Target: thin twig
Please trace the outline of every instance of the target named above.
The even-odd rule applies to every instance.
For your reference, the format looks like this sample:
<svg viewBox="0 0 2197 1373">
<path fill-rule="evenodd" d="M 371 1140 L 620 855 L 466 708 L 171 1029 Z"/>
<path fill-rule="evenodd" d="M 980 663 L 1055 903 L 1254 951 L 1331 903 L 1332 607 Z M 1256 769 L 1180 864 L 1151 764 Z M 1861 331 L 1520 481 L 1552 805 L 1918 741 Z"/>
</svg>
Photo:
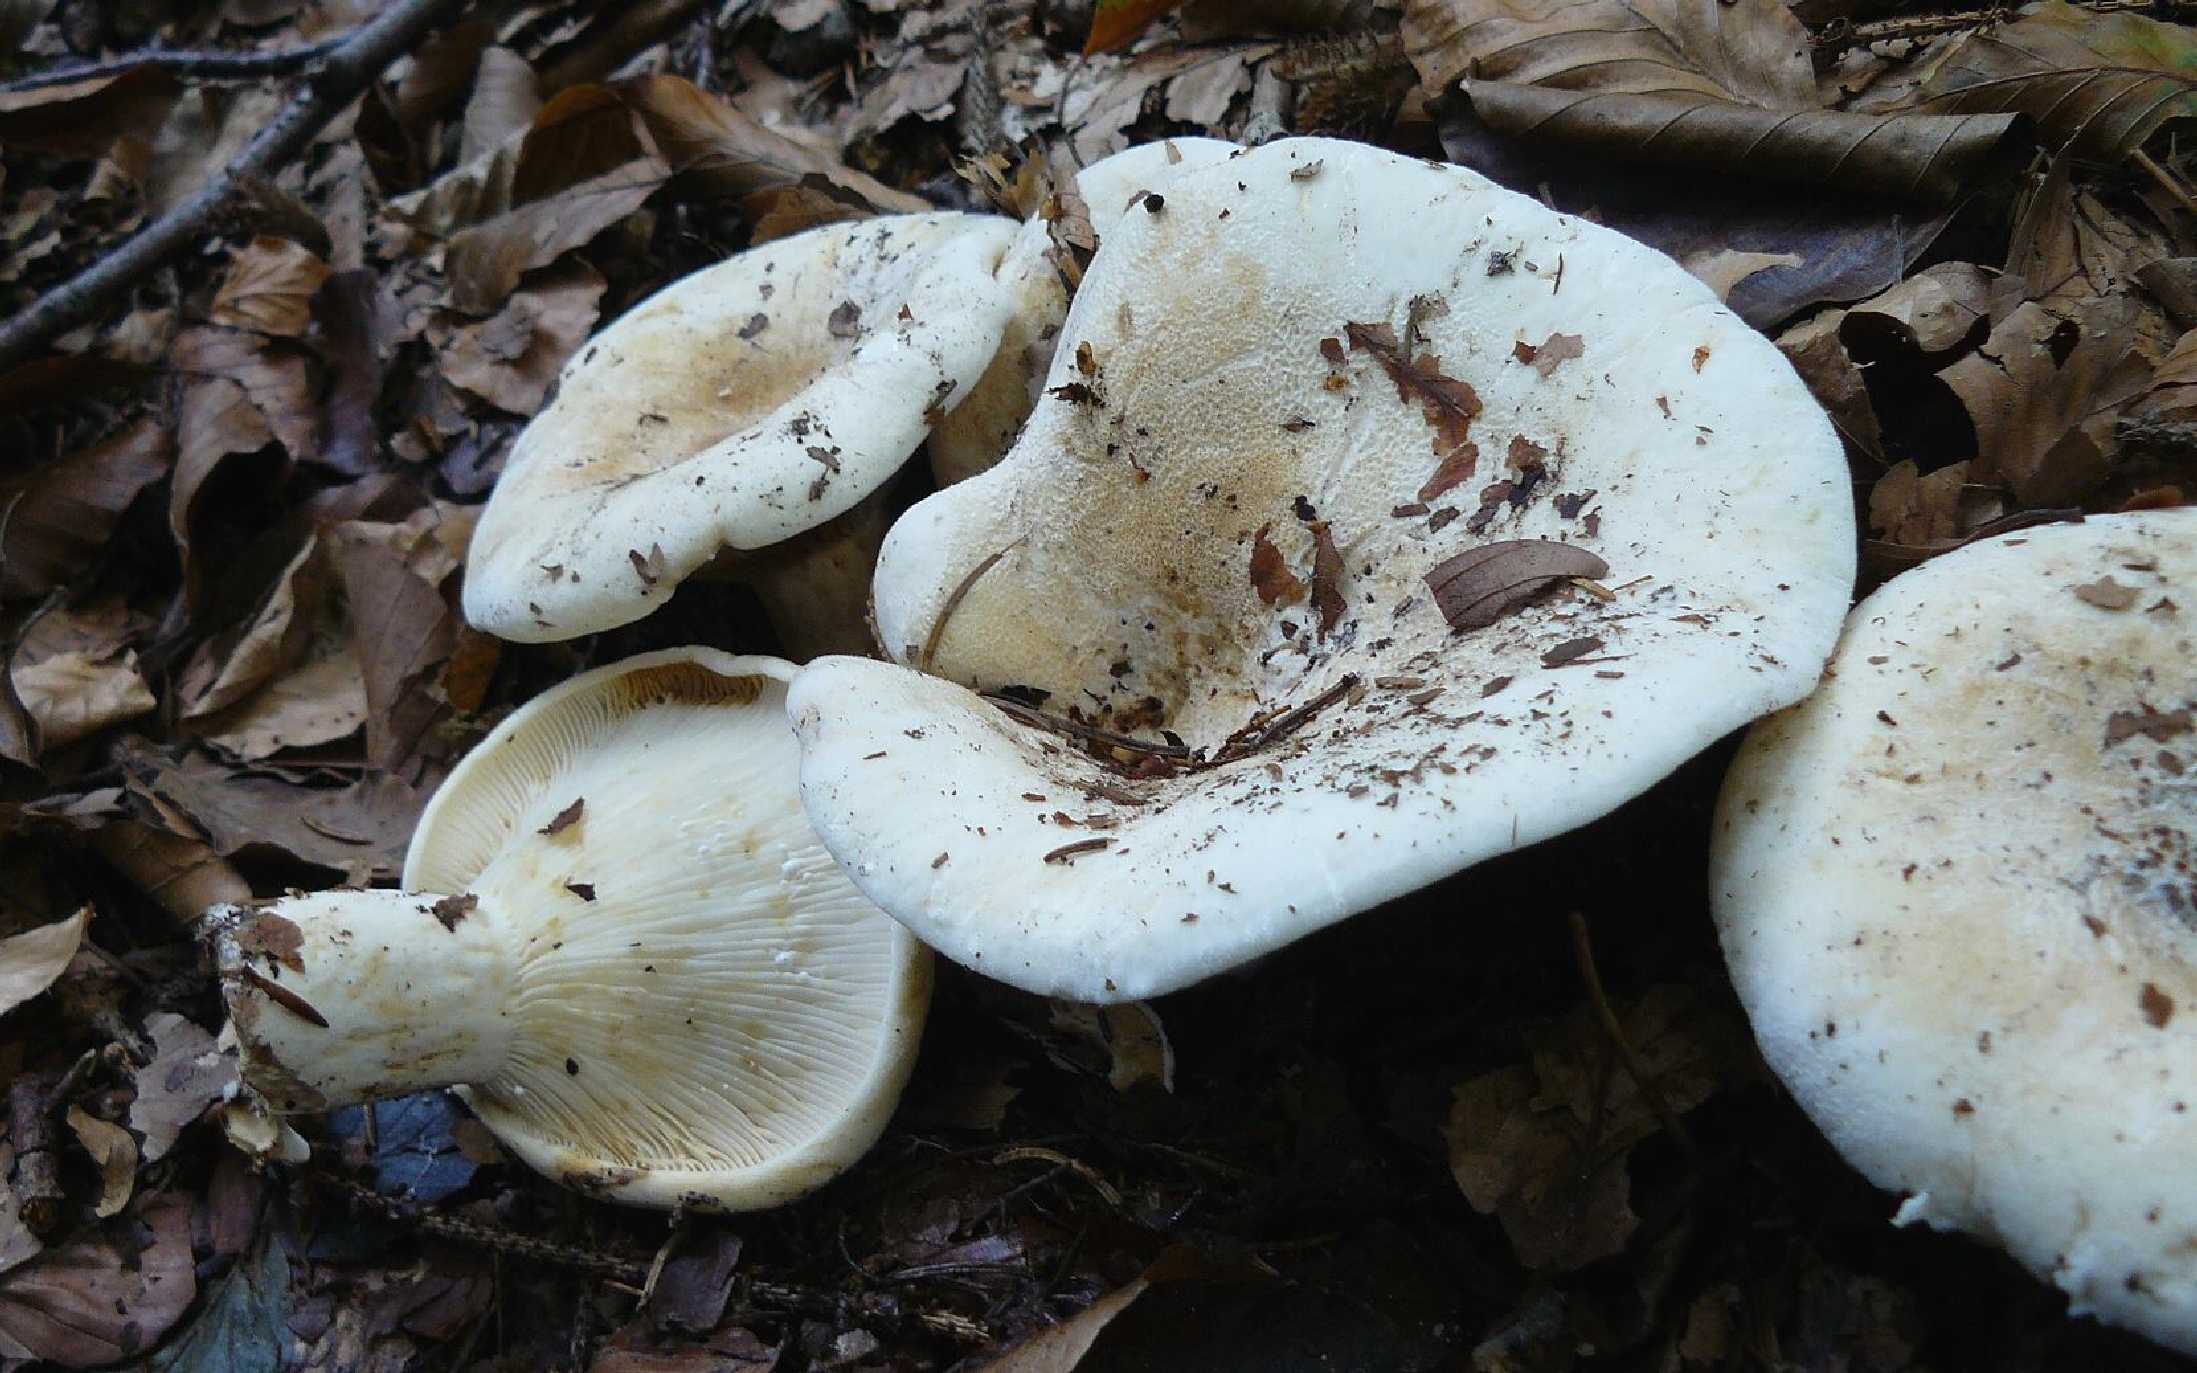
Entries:
<svg viewBox="0 0 2197 1373">
<path fill-rule="evenodd" d="M 1028 539 L 1026 533 L 983 559 L 953 588 L 941 608 L 922 647 L 918 664 L 921 670 L 929 672 L 950 618 L 976 583 L 1009 553 Z"/>
<path fill-rule="evenodd" d="M 1576 958 L 1593 1005 L 1609 1039 L 1633 1081 L 1662 1124 L 1698 1172 L 1703 1167 L 1702 1155 L 1663 1093 L 1658 1080 L 1626 1036 L 1612 1006 L 1607 999 L 1595 961 L 1590 934 L 1584 916 L 1575 910 L 1568 914 Z"/>
<path fill-rule="evenodd" d="M 2148 175 L 2186 210 L 2197 215 L 2197 200 L 2182 179 L 2161 165 L 2146 153 L 2139 149 L 2130 156 L 2137 166 Z"/>
<path fill-rule="evenodd" d="M 62 335 L 101 316 L 124 293 L 147 274 L 203 237 L 239 188 L 255 178 L 269 178 L 308 146 L 313 138 L 397 57 L 408 51 L 459 5 L 455 0 L 398 0 L 335 47 L 311 70 L 287 107 L 253 139 L 243 152 L 203 188 L 88 269 L 51 290 L 0 327 L 0 374 L 26 363 Z"/>
<path fill-rule="evenodd" d="M 350 30 L 306 45 L 264 50 L 145 49 L 106 59 L 47 68 L 0 84 L 0 94 L 17 94 L 75 82 L 122 75 L 140 69 L 160 69 L 201 82 L 240 81 L 295 74 L 317 63 L 350 37 Z"/>
<path fill-rule="evenodd" d="M 1843 19 L 1832 21 L 1810 37 L 1812 45 L 1819 48 L 1859 47 L 1883 41 L 1922 39 L 1971 30 L 1977 30 L 2018 18 L 2017 6 L 2011 4 L 1949 13 L 1903 16 L 1857 24 Z M 2197 9 L 2197 0 L 2077 0 L 2076 7 L 2099 15 L 2127 11 L 2177 15 Z"/>
<path fill-rule="evenodd" d="M 1172 760 L 1190 760 L 1193 754 L 1187 746 L 1152 742 L 1087 724 L 1067 717 L 1051 715 L 1006 696 L 987 693 L 984 698 L 999 709 L 1021 722 L 1083 741 L 1140 754 L 1153 755 Z"/>
</svg>

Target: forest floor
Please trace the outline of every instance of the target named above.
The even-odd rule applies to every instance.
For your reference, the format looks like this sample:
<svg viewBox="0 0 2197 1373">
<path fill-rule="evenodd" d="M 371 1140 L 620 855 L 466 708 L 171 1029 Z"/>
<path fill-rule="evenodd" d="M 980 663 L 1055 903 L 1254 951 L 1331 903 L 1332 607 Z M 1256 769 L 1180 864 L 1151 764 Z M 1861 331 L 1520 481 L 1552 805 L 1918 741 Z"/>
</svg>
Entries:
<svg viewBox="0 0 2197 1373">
<path fill-rule="evenodd" d="M 592 1370 L 596 1373 L 1003 1367 L 1010 1370 L 2167 1369 L 2183 1361 L 2065 1312 L 2065 1298 L 1983 1244 L 1888 1224 L 1896 1203 L 1845 1166 L 1758 1060 L 1716 945 L 1702 862 L 1728 740 L 1625 807 L 1569 835 L 1468 871 L 1186 992 L 1106 1014 L 1019 993 L 943 964 L 917 1071 L 881 1144 L 845 1177 L 790 1207 L 731 1218 L 676 1218 L 588 1201 L 529 1172 L 441 1093 L 303 1119 L 309 1163 L 256 1164 L 221 1128 L 237 1069 L 193 919 L 210 903 L 395 879 L 418 810 L 454 760 L 520 702 L 583 668 L 669 644 L 771 651 L 771 630 L 744 589 L 693 583 L 637 625 L 556 645 L 501 644 L 458 614 L 465 541 L 513 440 L 589 333 L 665 282 L 811 224 L 925 204 L 982 211 L 1025 159 L 1060 170 L 1163 136 L 1323 133 L 1462 164 L 1669 252 L 1784 348 L 1849 445 L 1866 589 L 1967 539 L 2042 518 L 2185 503 L 2197 476 L 2197 206 L 2177 122 L 2197 111 L 2197 36 L 2174 3 L 1959 10 L 1873 0 L 1193 0 L 671 0 L 373 4 L 370 0 L 0 0 L 0 320 L 0 709 L 0 938 L 0 1080 L 10 1083 L 0 1162 L 0 1364 L 210 1370 Z M 312 63 L 382 12 L 421 15 L 358 92 Z M 73 285 L 161 216 L 181 212 L 174 250 Z M 253 141 L 319 90 L 324 100 L 280 147 Z M 903 506 L 929 489 L 919 460 L 893 490 Z M 192 197 L 248 156 L 216 201 Z"/>
</svg>

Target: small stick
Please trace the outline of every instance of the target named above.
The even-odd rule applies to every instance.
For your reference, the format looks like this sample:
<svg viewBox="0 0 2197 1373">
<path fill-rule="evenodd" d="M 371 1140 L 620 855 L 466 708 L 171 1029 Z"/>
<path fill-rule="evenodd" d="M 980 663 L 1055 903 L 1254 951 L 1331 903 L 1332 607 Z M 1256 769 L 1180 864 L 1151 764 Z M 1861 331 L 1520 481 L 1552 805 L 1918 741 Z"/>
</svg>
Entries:
<svg viewBox="0 0 2197 1373">
<path fill-rule="evenodd" d="M 145 276 L 204 237 L 237 191 L 255 178 L 269 178 L 308 146 L 312 139 L 396 58 L 411 49 L 458 6 L 455 0 L 397 0 L 330 50 L 304 79 L 294 98 L 251 142 L 239 156 L 198 191 L 88 269 L 52 289 L 0 327 L 0 375 L 35 358 L 62 335 L 107 313 L 116 300 Z"/>
<path fill-rule="evenodd" d="M 984 698 L 1001 710 L 1022 722 L 1080 739 L 1130 751 L 1173 759 L 1190 759 L 1191 751 L 1185 746 L 1150 742 L 1087 724 L 1065 717 L 1050 715 L 1007 697 L 987 694 Z"/>
<path fill-rule="evenodd" d="M 306 45 L 266 50 L 228 50 L 146 49 L 100 60 L 47 68 L 0 84 L 0 94 L 13 94 L 81 81 L 120 75 L 143 68 L 164 70 L 200 81 L 244 81 L 270 76 L 283 76 L 302 71 L 329 54 L 350 36 L 349 30 Z"/>
<path fill-rule="evenodd" d="M 8 1092 L 10 1139 L 15 1152 L 15 1172 L 13 1182 L 23 1221 L 33 1233 L 43 1236 L 53 1233 L 64 1219 L 65 1194 L 60 1180 L 59 1159 L 49 1107 L 55 1079 L 49 1074 L 23 1074 L 12 1083 Z"/>
<path fill-rule="evenodd" d="M 1588 925 L 1583 915 L 1574 909 L 1568 914 L 1576 958 L 1593 1006 L 1627 1072 L 1658 1117 L 1665 1131 L 1672 1136 L 1697 1172 L 1703 1169 L 1703 1160 L 1699 1150 L 1661 1090 L 1659 1083 L 1627 1038 L 1607 997 L 1596 966 Z"/>
<path fill-rule="evenodd" d="M 942 605 L 922 648 L 919 659 L 920 670 L 929 673 L 936 651 L 950 618 L 977 582 L 1007 555 L 1027 539 L 1024 534 L 980 561 L 953 589 Z"/>
<path fill-rule="evenodd" d="M 1271 745 L 1300 728 L 1318 713 L 1356 687 L 1361 679 L 1355 674 L 1347 674 L 1314 699 L 1285 712 L 1262 725 L 1252 727 L 1224 743 L 1208 766 L 1215 766 L 1242 758 Z"/>
<path fill-rule="evenodd" d="M 2139 149 L 2131 155 L 2138 167 L 2151 177 L 2187 211 L 2197 215 L 2197 200 L 2180 178 L 2161 165 L 2146 153 Z"/>
</svg>

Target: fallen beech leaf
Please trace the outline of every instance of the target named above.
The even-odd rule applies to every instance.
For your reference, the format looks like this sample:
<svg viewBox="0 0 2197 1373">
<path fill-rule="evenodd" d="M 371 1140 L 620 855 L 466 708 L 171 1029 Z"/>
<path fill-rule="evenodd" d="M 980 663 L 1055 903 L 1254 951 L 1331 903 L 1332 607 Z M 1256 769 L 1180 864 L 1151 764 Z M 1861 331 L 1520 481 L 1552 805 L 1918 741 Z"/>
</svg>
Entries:
<svg viewBox="0 0 2197 1373">
<path fill-rule="evenodd" d="M 88 905 L 69 918 L 0 940 L 0 1015 L 13 1009 L 45 990 L 65 970 L 79 948 L 93 911 Z"/>
<path fill-rule="evenodd" d="M 396 768 L 417 755 L 449 708 L 437 685 L 441 670 L 456 646 L 460 621 L 452 603 L 455 559 L 433 542 L 432 530 L 417 520 L 401 525 L 355 521 L 338 527 L 328 535 L 332 562 L 343 585 L 352 620 L 349 639 L 361 668 L 367 705 L 367 759 L 377 767 Z"/>
<path fill-rule="evenodd" d="M 542 199 L 522 204 L 492 219 L 459 232 L 449 243 L 445 258 L 452 305 L 470 314 L 488 314 L 500 309 L 526 272 L 550 263 L 629 217 L 666 182 L 672 170 L 659 158 L 651 156 L 633 160 L 616 169 Z"/>
<path fill-rule="evenodd" d="M 45 1359 L 70 1368 L 91 1368 L 134 1357 L 157 1345 L 190 1305 L 196 1294 L 190 1229 L 191 1199 L 179 1192 L 142 1195 L 125 1218 L 116 1218 L 0 1276 L 0 1353 L 14 1358 Z"/>
<path fill-rule="evenodd" d="M 1409 403 L 1417 401 L 1432 432 L 1431 439 L 1434 453 L 1446 462 L 1468 439 L 1471 422 L 1481 413 L 1482 405 L 1472 385 L 1441 373 L 1439 357 L 1423 353 L 1406 357 L 1391 327 L 1383 322 L 1371 324 L 1346 323 L 1345 331 L 1351 350 L 1371 353 L 1395 386 L 1400 400 Z"/>
<path fill-rule="evenodd" d="M 111 75 L 0 93 L 0 142 L 12 150 L 35 151 L 88 160 L 103 154 L 120 138 L 130 136 L 149 140 L 174 102 L 180 85 L 173 75 L 150 65 Z"/>
<path fill-rule="evenodd" d="M 1552 586 L 1575 577 L 1598 579 L 1606 575 L 1609 568 L 1602 558 L 1574 545 L 1544 540 L 1504 540 L 1473 548 L 1437 564 L 1424 578 L 1446 620 L 1457 632 L 1484 628 L 1522 606 Z"/>
<path fill-rule="evenodd" d="M 1680 259 L 1682 267 L 1713 290 L 1719 302 L 1727 302 L 1734 289 L 1749 277 L 1774 268 L 1802 266 L 1804 261 L 1798 254 L 1751 252 L 1720 247 L 1705 253 L 1690 254 Z"/>
<path fill-rule="evenodd" d="M 1107 1082 L 1118 1092 L 1125 1092 L 1147 1082 L 1172 1093 L 1174 1085 L 1175 1057 L 1158 1014 L 1147 1002 L 1133 1002 L 1102 1006 L 1056 1000 L 1048 1003 L 1050 1028 L 1063 1031 L 1099 1051 L 1105 1057 Z"/>
<path fill-rule="evenodd" d="M 1830 416 L 1850 450 L 1873 456 L 1882 452 L 1881 429 L 1861 371 L 1844 344 L 1840 331 L 1846 312 L 1830 310 L 1780 335 L 1775 341 L 1813 395 Z"/>
<path fill-rule="evenodd" d="M 480 51 L 463 117 L 458 163 L 467 164 L 525 133 L 544 103 L 536 74 L 524 57 L 508 48 L 493 45 Z"/>
<path fill-rule="evenodd" d="M 1700 92 L 1677 94 L 1564 89 L 1512 81 L 1466 80 L 1463 88 L 1478 116 L 1496 132 L 1583 147 L 1616 159 L 1713 169 L 1720 174 L 1749 175 L 1835 190 L 1887 195 L 1947 207 L 1982 184 L 2017 169 L 2032 147 L 2024 120 L 2015 114 L 1871 114 L 1739 104 L 1724 96 Z"/>
<path fill-rule="evenodd" d="M 2057 0 L 2040 0 L 2012 24 L 1982 26 L 1942 41 L 1923 60 L 1929 75 L 1922 89 L 1931 109 L 1950 111 L 2021 111 L 2035 116 L 2047 147 L 2069 146 L 2077 157 L 2115 160 L 2136 152 L 2167 120 L 2197 115 L 2197 40 L 2188 28 L 2126 11 L 2104 14 Z"/>
<path fill-rule="evenodd" d="M 167 1154 L 185 1127 L 194 1122 L 237 1081 L 238 1071 L 235 1055 L 221 1051 L 213 1035 L 180 1015 L 161 1010 L 148 1017 L 145 1028 L 155 1047 L 153 1060 L 135 1071 L 136 1094 L 129 1109 L 128 1126 L 142 1136 L 142 1162 L 150 1164 Z"/>
<path fill-rule="evenodd" d="M 1628 1071 L 1597 1071 L 1608 1062 L 1607 1032 L 1593 1008 L 1580 1004 L 1560 1022 L 1530 1036 L 1531 1060 L 1459 1084 L 1445 1130 L 1453 1175 L 1474 1209 L 1498 1216 L 1521 1262 L 1531 1269 L 1567 1271 L 1620 1250 L 1638 1223 L 1629 1206 L 1629 1149 L 1661 1129 L 1660 1115 Z M 1684 984 L 1661 984 L 1614 1008 L 1627 1039 L 1671 1111 L 1683 1115 L 1707 1101 L 1719 1088 L 1748 1080 L 1753 1069 L 1744 1029 Z"/>
<path fill-rule="evenodd" d="M 1912 459 L 1891 467 L 1870 489 L 1868 527 L 1881 538 L 1898 545 L 1924 546 L 1960 536 L 1960 501 L 1970 464 L 1956 463 L 1923 476 Z"/>
<path fill-rule="evenodd" d="M 1127 46 L 1153 22 L 1182 5 L 1183 0 L 1099 0 L 1092 10 L 1092 22 L 1083 50 L 1085 56 L 1115 51 Z"/>
<path fill-rule="evenodd" d="M 1311 593 L 1312 603 L 1318 615 L 1318 633 L 1323 638 L 1332 630 L 1345 610 L 1340 584 L 1345 567 L 1327 521 L 1314 519 L 1305 525 L 1314 540 L 1315 551 Z"/>
<path fill-rule="evenodd" d="M 2121 584 L 2108 575 L 2093 582 L 2078 585 L 2073 588 L 2074 595 L 2085 603 L 2104 610 L 2121 611 L 2129 609 L 2136 603 L 2138 592 L 2136 588 Z"/>
<path fill-rule="evenodd" d="M 306 356 L 293 345 L 245 331 L 206 326 L 180 332 L 171 348 L 169 363 L 177 371 L 197 376 L 226 378 L 242 387 L 254 408 L 294 459 L 308 462 L 319 457 L 318 408 Z"/>
<path fill-rule="evenodd" d="M 574 261 L 543 273 L 531 284 L 517 291 L 494 317 L 456 330 L 437 354 L 437 367 L 450 382 L 510 413 L 529 417 L 539 410 L 564 363 L 592 331 L 607 282 L 586 263 Z"/>
<path fill-rule="evenodd" d="M 1479 451 L 1476 444 L 1467 441 L 1458 445 L 1446 455 L 1416 493 L 1415 500 L 1422 505 L 1426 505 L 1472 477 L 1476 470 Z"/>
<path fill-rule="evenodd" d="M 1477 80 L 1529 83 L 1570 89 L 1705 96 L 1778 110 L 1812 109 L 1818 104 L 1808 33 L 1780 0 L 1418 0 L 1406 0 L 1401 31 L 1407 53 L 1428 92 L 1439 92 L 1468 72 Z"/>
<path fill-rule="evenodd" d="M 1304 597 L 1305 585 L 1287 566 L 1280 551 L 1269 539 L 1270 524 L 1261 527 L 1255 536 L 1250 563 L 1250 582 L 1259 599 L 1267 605 L 1293 605 Z"/>
<path fill-rule="evenodd" d="M 812 194 L 828 193 L 850 209 L 858 205 L 873 211 L 920 212 L 934 207 L 919 197 L 896 190 L 766 126 L 735 105 L 674 75 L 651 75 L 619 86 L 619 94 L 641 118 L 671 170 L 719 195 L 741 199 L 809 184 Z"/>
<path fill-rule="evenodd" d="M 113 725 L 153 711 L 158 704 L 138 669 L 136 653 L 125 648 L 110 655 L 72 649 L 11 667 L 10 675 L 19 700 L 38 726 L 41 751 L 60 748 Z"/>
<path fill-rule="evenodd" d="M 66 1113 L 66 1122 L 99 1171 L 101 1179 L 101 1192 L 93 1214 L 102 1219 L 115 1215 L 128 1203 L 133 1189 L 138 1160 L 137 1145 L 129 1131 L 118 1125 L 92 1117 L 79 1106 L 71 1105 Z"/>
<path fill-rule="evenodd" d="M 2126 296 L 2090 302 L 2072 319 L 2028 301 L 2015 309 L 1973 353 L 1938 373 L 1965 408 L 1975 427 L 1978 481 L 2004 480 L 2024 507 L 2073 505 L 2106 479 L 2119 449 L 2113 422 L 2118 406 L 2141 392 L 2153 369 L 2134 343 L 2136 303 Z"/>
<path fill-rule="evenodd" d="M 1850 347 L 1865 348 L 1871 341 L 1881 341 L 1870 353 L 1880 353 L 1883 339 L 1904 349 L 1927 354 L 1949 353 L 1966 345 L 1977 332 L 1988 327 L 1995 274 L 1971 263 L 1936 263 L 1848 311 L 1840 332 Z"/>
<path fill-rule="evenodd" d="M 205 739 L 247 760 L 263 759 L 289 748 L 306 748 L 339 740 L 356 732 L 366 721 L 368 710 L 363 677 L 354 650 L 347 644 L 336 645 L 326 654 L 269 683 L 240 704 L 197 722 Z"/>
<path fill-rule="evenodd" d="M 241 623 L 205 639 L 177 677 L 174 692 L 180 718 L 187 721 L 203 719 L 236 704 L 276 674 L 287 670 L 299 660 L 317 631 L 328 579 L 317 536 L 308 535 L 273 581 L 257 608 Z"/>
<path fill-rule="evenodd" d="M 290 240 L 261 236 L 236 253 L 209 310 L 209 317 L 217 324 L 289 337 L 302 337 L 310 327 L 312 300 L 333 269 L 308 249 Z"/>
<path fill-rule="evenodd" d="M 0 482 L 0 509 L 8 512 L 0 528 L 0 594 L 10 598 L 40 596 L 69 580 L 99 554 L 118 520 L 139 493 L 166 474 L 174 458 L 175 445 L 160 424 L 149 418 L 131 425 L 100 443 Z"/>
<path fill-rule="evenodd" d="M 1583 357 L 1583 339 L 1577 334 L 1551 333 L 1543 343 L 1536 345 L 1520 340 L 1513 345 L 1513 356 L 1516 361 L 1532 367 L 1541 379 L 1548 379 L 1563 362 Z"/>
</svg>

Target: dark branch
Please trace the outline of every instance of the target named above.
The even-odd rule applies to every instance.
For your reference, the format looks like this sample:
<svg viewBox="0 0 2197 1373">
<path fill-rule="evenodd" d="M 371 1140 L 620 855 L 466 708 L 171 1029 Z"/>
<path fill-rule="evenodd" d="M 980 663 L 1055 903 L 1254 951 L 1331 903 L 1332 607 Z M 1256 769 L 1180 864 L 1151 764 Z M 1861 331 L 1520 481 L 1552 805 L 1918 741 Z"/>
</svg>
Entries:
<svg viewBox="0 0 2197 1373">
<path fill-rule="evenodd" d="M 212 50 L 146 49 L 102 60 L 51 67 L 0 84 L 0 94 L 13 94 L 98 78 L 117 76 L 143 68 L 160 69 L 200 81 L 234 81 L 295 74 L 321 60 L 346 40 L 347 32 L 307 45 L 266 50 Z"/>
<path fill-rule="evenodd" d="M 242 154 L 199 191 L 90 268 L 52 290 L 0 327 L 0 374 L 30 361 L 61 335 L 95 319 L 144 276 L 203 237 L 240 186 L 256 178 L 269 178 L 298 154 L 394 60 L 410 50 L 457 5 L 457 0 L 399 0 L 357 29 L 313 67 L 289 104 L 247 147 Z"/>
</svg>

